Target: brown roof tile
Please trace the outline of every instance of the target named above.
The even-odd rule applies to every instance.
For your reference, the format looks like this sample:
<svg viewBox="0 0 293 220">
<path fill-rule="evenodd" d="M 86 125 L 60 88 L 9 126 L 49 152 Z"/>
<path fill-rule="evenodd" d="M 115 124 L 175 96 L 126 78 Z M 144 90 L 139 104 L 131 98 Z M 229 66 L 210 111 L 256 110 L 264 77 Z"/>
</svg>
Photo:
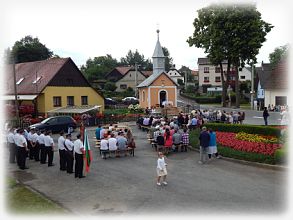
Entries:
<svg viewBox="0 0 293 220">
<path fill-rule="evenodd" d="M 288 73 L 288 66 L 287 59 L 285 58 L 283 59 L 282 59 L 272 71 L 271 75 L 270 76 L 266 81 L 264 87 L 264 89 L 288 89 L 288 80 L 289 82 Z"/>
<path fill-rule="evenodd" d="M 128 67 L 124 67 L 123 66 L 119 67 L 116 67 L 117 70 L 123 75 L 125 75 L 129 70 L 133 68 L 132 66 Z"/>
<path fill-rule="evenodd" d="M 24 78 L 21 83 L 17 87 L 17 94 L 37 94 L 41 92 L 58 72 L 60 69 L 70 58 L 54 58 L 46 60 L 32 62 L 20 63 L 15 65 L 16 77 L 16 83 L 22 78 Z M 8 64 L 6 71 L 6 94 L 14 94 L 13 71 L 13 66 Z M 33 84 L 37 77 L 41 77 L 37 84 Z"/>
</svg>

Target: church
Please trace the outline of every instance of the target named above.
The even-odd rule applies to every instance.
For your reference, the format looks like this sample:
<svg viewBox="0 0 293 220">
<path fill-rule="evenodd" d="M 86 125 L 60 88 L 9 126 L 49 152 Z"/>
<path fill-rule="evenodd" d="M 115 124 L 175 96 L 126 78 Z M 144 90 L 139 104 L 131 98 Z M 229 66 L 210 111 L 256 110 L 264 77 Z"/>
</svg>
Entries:
<svg viewBox="0 0 293 220">
<path fill-rule="evenodd" d="M 157 41 L 154 52 L 152 57 L 153 61 L 153 74 L 150 76 L 137 86 L 139 94 L 139 103 L 142 108 L 162 107 L 166 106 L 170 106 L 177 107 L 177 88 L 178 84 L 174 81 L 168 75 L 165 70 L 165 58 L 159 39 L 159 30 L 157 30 Z"/>
</svg>

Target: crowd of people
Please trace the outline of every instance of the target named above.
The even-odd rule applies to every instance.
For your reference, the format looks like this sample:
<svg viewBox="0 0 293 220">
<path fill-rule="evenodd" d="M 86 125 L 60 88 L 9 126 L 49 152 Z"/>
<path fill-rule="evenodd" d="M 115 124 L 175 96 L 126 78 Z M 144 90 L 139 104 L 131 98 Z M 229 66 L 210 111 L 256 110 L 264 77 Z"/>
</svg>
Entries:
<svg viewBox="0 0 293 220">
<path fill-rule="evenodd" d="M 124 129 L 118 129 L 117 125 L 113 126 L 113 124 L 109 124 L 111 125 L 106 129 L 100 125 L 96 128 L 95 133 L 96 139 L 101 141 L 100 142 L 100 149 L 101 155 L 103 159 L 106 159 L 106 154 L 109 153 L 109 154 L 114 153 L 116 157 L 120 157 L 120 153 L 123 152 L 125 156 L 129 155 L 127 153 L 129 149 L 131 149 L 135 148 L 135 143 L 131 130 L 126 128 Z"/>
<path fill-rule="evenodd" d="M 52 137 L 52 133 L 50 130 L 46 131 L 44 130 L 38 131 L 34 129 L 29 130 L 18 128 L 10 128 L 7 137 L 7 143 L 9 150 L 9 163 L 16 163 L 21 170 L 30 169 L 26 164 L 27 159 L 32 160 L 41 164 L 48 164 L 48 167 L 54 166 L 53 160 L 54 158 L 54 151 L 56 147 Z M 57 147 L 59 152 L 60 160 L 60 171 L 66 171 L 70 174 L 75 173 L 75 178 L 84 178 L 83 173 L 83 160 L 84 148 L 83 144 L 81 140 L 81 135 L 77 134 L 75 142 L 73 141 L 70 133 L 66 134 L 62 130 L 58 139 Z M 74 160 L 75 162 L 75 172 L 73 172 Z"/>
</svg>

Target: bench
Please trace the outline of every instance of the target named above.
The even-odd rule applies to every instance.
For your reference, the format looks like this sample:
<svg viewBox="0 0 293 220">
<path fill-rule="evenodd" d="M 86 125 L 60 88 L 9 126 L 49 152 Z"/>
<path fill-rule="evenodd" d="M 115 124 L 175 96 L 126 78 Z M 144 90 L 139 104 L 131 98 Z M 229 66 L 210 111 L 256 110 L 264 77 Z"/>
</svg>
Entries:
<svg viewBox="0 0 293 220">
<path fill-rule="evenodd" d="M 134 148 L 129 148 L 128 146 L 125 150 L 121 150 L 117 149 L 116 151 L 112 151 L 108 150 L 104 151 L 105 156 L 107 157 L 107 154 L 110 158 L 111 156 L 111 154 L 116 154 L 114 155 L 119 154 L 120 156 L 120 153 L 124 152 L 129 154 L 131 157 L 131 154 L 134 158 Z M 101 157 L 102 156 L 102 152 L 100 148 L 100 145 L 96 145 L 95 147 L 99 149 L 99 153 Z"/>
<path fill-rule="evenodd" d="M 138 124 L 140 130 L 141 129 L 143 131 L 149 131 L 150 127 L 151 126 L 147 126 Z"/>
</svg>

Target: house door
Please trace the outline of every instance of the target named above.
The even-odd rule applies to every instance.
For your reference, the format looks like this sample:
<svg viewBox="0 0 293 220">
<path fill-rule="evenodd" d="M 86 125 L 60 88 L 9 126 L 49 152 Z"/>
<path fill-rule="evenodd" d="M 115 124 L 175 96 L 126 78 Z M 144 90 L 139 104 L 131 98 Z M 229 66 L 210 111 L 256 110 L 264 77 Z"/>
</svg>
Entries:
<svg viewBox="0 0 293 220">
<path fill-rule="evenodd" d="M 282 105 L 287 105 L 287 97 L 285 96 L 276 96 L 275 99 L 275 105 L 278 106 L 276 105 L 284 106 Z"/>
<path fill-rule="evenodd" d="M 166 91 L 160 91 L 159 95 L 160 103 L 160 107 L 161 107 L 165 106 L 163 105 L 165 100 L 166 101 L 167 101 L 166 98 Z"/>
</svg>

